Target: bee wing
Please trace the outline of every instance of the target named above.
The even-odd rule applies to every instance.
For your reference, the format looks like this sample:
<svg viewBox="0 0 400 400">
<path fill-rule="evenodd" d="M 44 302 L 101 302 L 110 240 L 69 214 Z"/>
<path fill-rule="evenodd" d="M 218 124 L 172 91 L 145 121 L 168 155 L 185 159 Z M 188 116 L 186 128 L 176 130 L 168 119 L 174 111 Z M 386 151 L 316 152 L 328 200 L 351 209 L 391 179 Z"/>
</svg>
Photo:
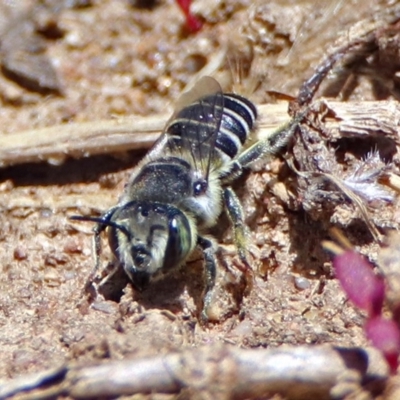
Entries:
<svg viewBox="0 0 400 400">
<path fill-rule="evenodd" d="M 202 77 L 190 91 L 183 94 L 179 99 L 174 113 L 166 125 L 164 132 L 165 138 L 161 138 L 160 141 L 164 140 L 167 148 L 170 154 L 179 154 L 190 162 L 196 170 L 200 171 L 202 176 L 207 180 L 212 159 L 216 156 L 215 146 L 219 131 L 223 113 L 223 94 L 219 83 L 214 79 L 210 77 Z"/>
<path fill-rule="evenodd" d="M 176 118 L 177 114 L 183 109 L 200 99 L 207 96 L 219 93 L 223 93 L 220 84 L 213 78 L 209 76 L 204 76 L 199 79 L 191 89 L 181 94 L 175 105 L 173 114 L 166 125 L 168 126 L 171 121 Z"/>
</svg>

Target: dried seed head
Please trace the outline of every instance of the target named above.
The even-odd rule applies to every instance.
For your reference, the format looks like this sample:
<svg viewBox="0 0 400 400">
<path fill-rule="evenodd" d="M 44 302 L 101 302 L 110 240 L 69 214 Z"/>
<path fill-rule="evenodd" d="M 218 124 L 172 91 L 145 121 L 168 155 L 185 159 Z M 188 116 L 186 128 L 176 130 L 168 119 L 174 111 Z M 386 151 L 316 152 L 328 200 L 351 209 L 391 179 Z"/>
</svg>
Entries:
<svg viewBox="0 0 400 400">
<path fill-rule="evenodd" d="M 384 162 L 380 157 L 379 153 L 375 150 L 368 153 L 366 157 L 356 163 L 351 173 L 345 178 L 343 180 L 343 184 L 364 200 L 368 202 L 379 201 L 392 202 L 394 198 L 392 194 L 382 185 L 378 181 L 388 169 L 391 165 Z"/>
</svg>

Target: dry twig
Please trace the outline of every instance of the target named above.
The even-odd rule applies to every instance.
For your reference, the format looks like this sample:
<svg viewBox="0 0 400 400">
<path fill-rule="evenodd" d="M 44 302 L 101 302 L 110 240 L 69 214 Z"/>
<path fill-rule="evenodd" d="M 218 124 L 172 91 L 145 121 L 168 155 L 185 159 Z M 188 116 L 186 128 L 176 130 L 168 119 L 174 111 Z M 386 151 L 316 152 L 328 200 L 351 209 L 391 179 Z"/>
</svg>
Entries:
<svg viewBox="0 0 400 400">
<path fill-rule="evenodd" d="M 11 134 L 0 134 L 0 167 L 25 163 L 46 161 L 52 164 L 60 164 L 68 157 L 80 158 L 100 154 L 108 154 L 131 150 L 148 148 L 158 137 L 168 119 L 167 115 L 146 117 L 132 117 L 86 123 L 74 123 L 46 128 L 30 130 Z M 336 101 L 320 100 L 315 108 L 320 108 L 326 122 L 324 131 L 328 133 L 331 139 L 336 139 L 343 136 L 363 137 L 368 136 L 383 135 L 398 141 L 398 121 L 400 121 L 400 107 L 398 103 L 393 101 L 371 101 L 367 102 L 347 103 Z M 288 121 L 287 108 L 287 103 L 259 105 L 259 137 L 264 137 L 278 128 Z"/>
<path fill-rule="evenodd" d="M 219 344 L 211 346 L 186 350 L 176 353 L 133 360 L 116 361 L 89 367 L 66 366 L 33 376 L 29 376 L 0 386 L 0 398 L 12 397 L 22 399 L 52 398 L 62 395 L 74 398 L 105 398 L 138 393 L 177 393 L 183 390 L 188 390 L 192 398 L 203 399 L 249 399 L 278 393 L 289 399 L 317 399 L 340 398 L 360 392 L 379 393 L 388 377 L 388 369 L 379 352 L 372 349 L 352 348 L 336 348 L 331 346 L 297 347 L 282 347 L 278 349 L 256 350 L 247 350 Z"/>
<path fill-rule="evenodd" d="M 69 124 L 40 129 L 31 130 L 10 134 L 1 134 L 0 139 L 0 166 L 5 166 L 24 163 L 46 161 L 52 164 L 60 164 L 68 157 L 87 157 L 98 154 L 104 154 L 141 148 L 147 148 L 156 140 L 166 120 L 166 116 L 145 118 L 132 117 L 114 120 Z"/>
</svg>

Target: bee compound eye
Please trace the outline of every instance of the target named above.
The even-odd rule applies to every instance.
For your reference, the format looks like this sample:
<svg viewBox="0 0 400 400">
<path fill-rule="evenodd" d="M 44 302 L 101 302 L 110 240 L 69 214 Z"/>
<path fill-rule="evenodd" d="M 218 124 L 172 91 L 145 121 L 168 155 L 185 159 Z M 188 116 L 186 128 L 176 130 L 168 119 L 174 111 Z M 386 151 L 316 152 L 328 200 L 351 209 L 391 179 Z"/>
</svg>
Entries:
<svg viewBox="0 0 400 400">
<path fill-rule="evenodd" d="M 175 232 L 177 229 L 178 223 L 176 218 L 173 218 L 170 223 L 170 230 Z"/>
<path fill-rule="evenodd" d="M 178 264 L 184 258 L 185 258 L 190 251 L 192 247 L 192 243 L 191 230 L 188 221 L 186 217 L 182 215 L 177 215 L 170 219 L 169 226 L 169 235 L 166 254 L 166 259 L 174 260 L 174 264 Z"/>
</svg>

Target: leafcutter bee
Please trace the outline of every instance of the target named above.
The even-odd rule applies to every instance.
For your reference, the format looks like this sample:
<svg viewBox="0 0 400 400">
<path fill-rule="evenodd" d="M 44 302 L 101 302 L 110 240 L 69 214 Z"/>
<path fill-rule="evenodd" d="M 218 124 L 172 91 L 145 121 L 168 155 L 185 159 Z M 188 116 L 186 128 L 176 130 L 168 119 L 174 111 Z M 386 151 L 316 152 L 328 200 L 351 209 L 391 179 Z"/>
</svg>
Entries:
<svg viewBox="0 0 400 400">
<path fill-rule="evenodd" d="M 210 303 L 211 291 L 215 283 L 217 263 L 215 242 L 206 234 L 216 223 L 224 209 L 232 224 L 235 241 L 240 259 L 247 265 L 246 248 L 246 227 L 240 202 L 231 187 L 231 183 L 242 174 L 243 169 L 248 167 L 265 156 L 277 153 L 286 143 L 292 132 L 291 126 L 280 130 L 265 140 L 257 142 L 243 151 L 251 131 L 256 127 L 257 109 L 251 101 L 237 94 L 223 93 L 217 81 L 210 77 L 202 77 L 192 90 L 182 95 L 173 114 L 159 139 L 136 168 L 127 184 L 118 204 L 107 211 L 100 217 L 77 216 L 72 218 L 96 222 L 95 237 L 96 266 L 99 265 L 100 249 L 100 234 L 107 229 L 110 247 L 117 261 L 131 281 L 135 289 L 142 291 L 154 280 L 184 264 L 197 245 L 203 250 L 205 265 L 205 290 L 202 317 L 207 320 L 207 308 Z"/>
</svg>

